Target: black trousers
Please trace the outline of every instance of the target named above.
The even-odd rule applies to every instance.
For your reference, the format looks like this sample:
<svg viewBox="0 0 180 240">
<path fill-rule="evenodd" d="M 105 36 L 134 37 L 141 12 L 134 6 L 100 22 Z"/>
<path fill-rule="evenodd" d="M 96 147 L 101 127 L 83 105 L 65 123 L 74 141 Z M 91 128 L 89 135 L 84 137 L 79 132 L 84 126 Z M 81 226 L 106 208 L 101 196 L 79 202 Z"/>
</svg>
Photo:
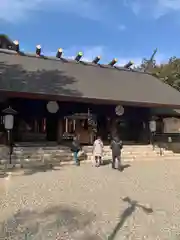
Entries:
<svg viewBox="0 0 180 240">
<path fill-rule="evenodd" d="M 150 132 L 150 145 L 151 143 L 154 149 L 155 139 L 155 132 Z"/>
<path fill-rule="evenodd" d="M 96 166 L 100 166 L 102 164 L 102 160 L 101 156 L 95 156 L 95 158 Z"/>
<path fill-rule="evenodd" d="M 116 160 L 118 164 L 118 167 L 116 168 L 120 169 L 121 167 L 121 154 L 117 156 L 116 155 L 112 155 L 112 168 L 115 168 L 116 164 Z"/>
</svg>

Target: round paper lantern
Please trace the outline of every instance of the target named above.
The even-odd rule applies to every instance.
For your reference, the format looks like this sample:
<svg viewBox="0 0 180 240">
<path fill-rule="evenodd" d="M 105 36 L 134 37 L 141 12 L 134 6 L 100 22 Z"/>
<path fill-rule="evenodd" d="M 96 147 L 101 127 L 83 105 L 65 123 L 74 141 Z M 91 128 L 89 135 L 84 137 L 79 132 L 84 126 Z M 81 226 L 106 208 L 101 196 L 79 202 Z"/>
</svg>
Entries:
<svg viewBox="0 0 180 240">
<path fill-rule="evenodd" d="M 115 109 L 115 111 L 116 115 L 121 116 L 124 114 L 124 107 L 120 105 L 117 105 Z"/>
<path fill-rule="evenodd" d="M 53 113 L 57 113 L 58 109 L 59 111 L 59 107 L 57 103 L 58 102 L 53 101 L 49 101 L 51 102 L 48 102 L 47 107 L 48 112 Z"/>
</svg>

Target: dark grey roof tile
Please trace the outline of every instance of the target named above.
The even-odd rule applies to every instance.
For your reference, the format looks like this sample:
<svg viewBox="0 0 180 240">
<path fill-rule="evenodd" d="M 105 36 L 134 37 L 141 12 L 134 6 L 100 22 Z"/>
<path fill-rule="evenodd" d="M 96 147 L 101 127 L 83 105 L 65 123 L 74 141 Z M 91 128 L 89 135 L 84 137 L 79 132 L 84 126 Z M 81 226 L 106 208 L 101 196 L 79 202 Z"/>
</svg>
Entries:
<svg viewBox="0 0 180 240">
<path fill-rule="evenodd" d="M 93 99 L 112 100 L 119 102 L 124 102 L 130 104 L 138 103 L 145 104 L 149 104 L 166 105 L 180 107 L 180 93 L 176 90 L 164 83 L 149 74 L 120 68 L 103 65 L 83 63 L 65 59 L 60 60 L 52 57 L 50 58 L 44 58 L 34 56 L 36 55 L 21 56 L 12 51 L 4 51 L 0 50 L 0 91 L 8 91 L 36 93 L 49 95 L 70 96 Z"/>
</svg>

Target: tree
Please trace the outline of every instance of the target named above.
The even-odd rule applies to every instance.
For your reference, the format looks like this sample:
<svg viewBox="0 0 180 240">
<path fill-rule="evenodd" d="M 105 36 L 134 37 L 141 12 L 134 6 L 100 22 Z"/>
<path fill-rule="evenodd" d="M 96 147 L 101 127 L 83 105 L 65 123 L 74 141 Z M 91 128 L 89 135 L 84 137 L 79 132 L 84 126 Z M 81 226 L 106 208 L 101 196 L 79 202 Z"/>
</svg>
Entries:
<svg viewBox="0 0 180 240">
<path fill-rule="evenodd" d="M 151 59 L 144 58 L 143 57 L 142 62 L 140 66 L 134 68 L 134 69 L 145 72 L 151 72 L 154 67 L 155 69 L 156 64 L 156 60 L 154 59 L 157 52 L 157 47 L 153 52 L 150 58 Z"/>
<path fill-rule="evenodd" d="M 180 59 L 179 59 L 175 57 L 171 57 L 168 62 L 168 63 L 157 65 L 153 66 L 155 67 L 151 69 L 152 76 L 153 75 L 157 77 L 161 80 L 173 87 L 180 91 Z"/>
<path fill-rule="evenodd" d="M 153 53 L 150 59 L 143 58 L 142 61 L 141 65 L 135 68 L 136 70 L 150 73 L 154 76 L 158 78 L 162 81 L 168 84 L 173 87 L 179 91 L 180 91 L 180 58 L 174 57 L 176 56 L 171 57 L 167 63 L 160 64 L 156 64 L 154 57 L 157 51 L 157 48 Z"/>
</svg>

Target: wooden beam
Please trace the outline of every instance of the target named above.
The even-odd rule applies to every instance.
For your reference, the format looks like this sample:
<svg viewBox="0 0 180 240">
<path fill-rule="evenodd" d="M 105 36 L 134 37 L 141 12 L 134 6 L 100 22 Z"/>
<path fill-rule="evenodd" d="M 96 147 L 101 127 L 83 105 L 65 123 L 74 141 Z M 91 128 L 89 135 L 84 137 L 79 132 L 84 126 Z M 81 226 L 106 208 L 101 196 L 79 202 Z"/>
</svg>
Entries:
<svg viewBox="0 0 180 240">
<path fill-rule="evenodd" d="M 0 94 L 2 93 L 6 95 L 7 98 L 19 98 L 34 99 L 38 99 L 50 101 L 55 101 L 80 102 L 96 104 L 119 105 L 118 104 L 126 106 L 146 107 L 163 107 L 180 109 L 180 103 L 179 105 L 163 104 L 150 103 L 138 102 L 125 101 L 121 101 L 106 99 L 84 98 L 86 97 L 71 97 L 65 96 L 51 95 L 32 93 L 22 92 L 2 91 L 0 89 Z"/>
</svg>

